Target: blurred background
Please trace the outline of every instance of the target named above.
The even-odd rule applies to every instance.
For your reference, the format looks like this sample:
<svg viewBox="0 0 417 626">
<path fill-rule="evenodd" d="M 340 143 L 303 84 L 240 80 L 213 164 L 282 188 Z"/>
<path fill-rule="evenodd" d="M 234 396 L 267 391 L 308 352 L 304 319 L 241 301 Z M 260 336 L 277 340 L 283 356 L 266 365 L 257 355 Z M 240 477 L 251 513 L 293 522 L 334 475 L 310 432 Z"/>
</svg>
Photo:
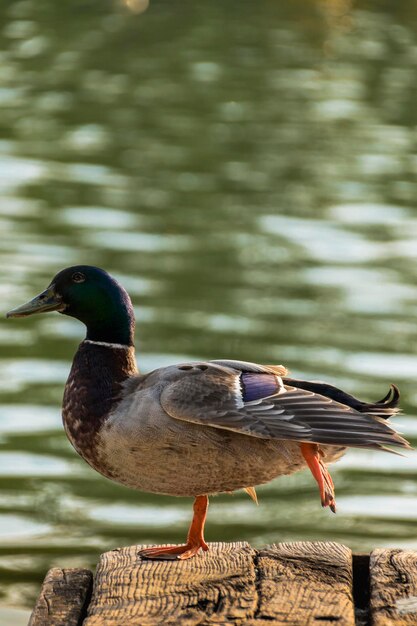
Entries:
<svg viewBox="0 0 417 626">
<path fill-rule="evenodd" d="M 369 401 L 381 398 L 393 380 L 401 386 L 404 414 L 394 422 L 416 444 L 417 332 L 417 4 L 413 1 L 323 0 L 212 0 L 208 2 L 147 0 L 4 0 L 0 6 L 0 289 L 3 312 L 41 291 L 60 268 L 77 263 L 97 264 L 114 274 L 130 291 L 136 310 L 138 363 L 143 371 L 184 359 L 234 358 L 287 365 L 296 377 L 327 380 Z M 131 543 L 181 542 L 191 517 L 191 501 L 139 493 L 113 484 L 92 471 L 69 446 L 61 425 L 60 406 L 66 375 L 84 329 L 76 321 L 53 314 L 21 320 L 0 320 L 0 556 L 2 624 L 24 623 L 48 567 L 95 566 L 100 552 Z M 321 509 L 316 484 L 308 471 L 284 478 L 259 489 L 259 508 L 242 492 L 212 499 L 207 528 L 207 540 L 246 540 L 257 546 L 270 542 L 305 539 L 336 540 L 360 551 L 388 545 L 417 548 L 417 453 L 407 453 L 407 457 L 353 450 L 333 468 L 339 514 Z"/>
</svg>

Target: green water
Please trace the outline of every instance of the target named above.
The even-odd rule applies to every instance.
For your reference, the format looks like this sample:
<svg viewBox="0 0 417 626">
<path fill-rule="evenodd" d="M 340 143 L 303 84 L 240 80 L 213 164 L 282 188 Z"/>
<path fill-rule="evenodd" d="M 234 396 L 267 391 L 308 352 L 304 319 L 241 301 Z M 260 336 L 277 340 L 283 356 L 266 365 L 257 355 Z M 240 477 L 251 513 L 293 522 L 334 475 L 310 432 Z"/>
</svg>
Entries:
<svg viewBox="0 0 417 626">
<path fill-rule="evenodd" d="M 0 6 L 0 293 L 3 312 L 43 290 L 57 270 L 72 263 L 98 264 L 116 275 L 128 289 L 136 307 L 138 362 L 143 371 L 184 359 L 227 357 L 287 365 L 295 376 L 328 380 L 365 399 L 379 399 L 394 380 L 402 389 L 404 415 L 395 420 L 403 432 L 416 444 L 417 327 L 417 11 L 415 2 L 363 2 L 287 0 L 152 1 L 146 13 L 136 14 L 115 0 L 5 0 Z M 63 385 L 83 329 L 77 322 L 56 314 L 23 320 L 0 320 L 0 550 L 1 602 L 4 607 L 30 608 L 48 567 L 94 566 L 100 552 L 129 543 L 182 542 L 191 516 L 191 501 L 132 492 L 95 474 L 72 450 L 61 428 L 60 407 Z M 337 540 L 359 550 L 391 545 L 417 548 L 417 453 L 402 458 L 387 454 L 352 450 L 334 469 L 339 514 L 321 510 L 316 485 L 307 471 L 259 488 L 259 508 L 242 492 L 212 499 L 206 532 L 208 540 L 246 540 L 258 546 L 273 541 L 305 539 Z"/>
</svg>

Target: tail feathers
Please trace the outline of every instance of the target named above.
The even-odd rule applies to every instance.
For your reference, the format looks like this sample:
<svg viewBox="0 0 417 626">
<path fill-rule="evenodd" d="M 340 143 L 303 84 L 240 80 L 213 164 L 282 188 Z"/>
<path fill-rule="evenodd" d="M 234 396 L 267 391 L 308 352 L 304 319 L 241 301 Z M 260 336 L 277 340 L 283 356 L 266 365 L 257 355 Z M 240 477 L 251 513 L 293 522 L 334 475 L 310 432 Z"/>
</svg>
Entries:
<svg viewBox="0 0 417 626">
<path fill-rule="evenodd" d="M 291 378 L 283 378 L 284 384 L 288 384 L 322 395 L 347 406 L 361 413 L 368 414 L 384 428 L 381 431 L 382 437 L 374 438 L 373 444 L 369 442 L 364 447 L 382 450 L 401 455 L 402 454 L 386 446 L 394 446 L 409 450 L 411 447 L 408 441 L 386 423 L 388 418 L 398 413 L 399 409 L 398 406 L 400 397 L 400 393 L 398 387 L 392 383 L 387 394 L 380 400 L 374 403 L 370 403 L 364 402 L 345 392 L 331 385 L 324 383 L 290 379 Z M 362 447 L 359 443 L 358 447 Z"/>
<path fill-rule="evenodd" d="M 399 412 L 398 406 L 400 397 L 400 393 L 398 387 L 392 384 L 387 395 L 379 401 L 374 403 L 370 403 L 364 402 L 345 392 L 338 388 L 326 383 L 306 381 L 289 378 L 283 378 L 283 384 L 289 385 L 316 393 L 350 407 L 362 413 L 368 413 L 376 417 L 380 417 L 386 419 Z"/>
</svg>

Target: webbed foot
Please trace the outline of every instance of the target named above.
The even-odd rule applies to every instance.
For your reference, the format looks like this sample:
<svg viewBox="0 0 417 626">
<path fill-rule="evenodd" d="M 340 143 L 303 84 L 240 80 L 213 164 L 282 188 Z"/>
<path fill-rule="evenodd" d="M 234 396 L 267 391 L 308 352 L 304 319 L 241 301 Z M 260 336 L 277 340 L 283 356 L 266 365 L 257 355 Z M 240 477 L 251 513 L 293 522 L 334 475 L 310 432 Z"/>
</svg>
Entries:
<svg viewBox="0 0 417 626">
<path fill-rule="evenodd" d="M 147 559 L 170 560 L 178 559 L 183 560 L 189 559 L 197 554 L 200 549 L 207 551 L 209 546 L 203 541 L 201 543 L 192 545 L 193 544 L 178 545 L 160 546 L 148 548 L 140 551 L 139 555 Z"/>
</svg>

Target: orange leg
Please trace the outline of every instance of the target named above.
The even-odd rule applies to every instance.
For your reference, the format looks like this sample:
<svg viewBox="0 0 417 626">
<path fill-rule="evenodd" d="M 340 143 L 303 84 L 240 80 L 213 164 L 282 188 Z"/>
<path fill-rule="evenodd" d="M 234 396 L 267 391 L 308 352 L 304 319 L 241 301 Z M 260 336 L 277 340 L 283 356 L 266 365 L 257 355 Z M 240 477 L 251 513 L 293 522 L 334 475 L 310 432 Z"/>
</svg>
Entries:
<svg viewBox="0 0 417 626">
<path fill-rule="evenodd" d="M 182 560 L 187 559 L 197 554 L 200 548 L 207 552 L 208 546 L 204 540 L 204 528 L 208 507 L 208 496 L 204 495 L 195 497 L 193 508 L 194 513 L 187 537 L 187 543 L 184 545 L 160 546 L 144 549 L 138 553 L 143 557 L 153 559 L 171 560 L 177 558 Z"/>
<path fill-rule="evenodd" d="M 321 499 L 321 503 L 323 507 L 329 506 L 332 512 L 336 513 L 336 507 L 334 487 L 333 481 L 327 468 L 320 457 L 321 453 L 318 444 L 302 443 L 300 446 L 302 454 L 309 468 L 318 484 Z"/>
</svg>

